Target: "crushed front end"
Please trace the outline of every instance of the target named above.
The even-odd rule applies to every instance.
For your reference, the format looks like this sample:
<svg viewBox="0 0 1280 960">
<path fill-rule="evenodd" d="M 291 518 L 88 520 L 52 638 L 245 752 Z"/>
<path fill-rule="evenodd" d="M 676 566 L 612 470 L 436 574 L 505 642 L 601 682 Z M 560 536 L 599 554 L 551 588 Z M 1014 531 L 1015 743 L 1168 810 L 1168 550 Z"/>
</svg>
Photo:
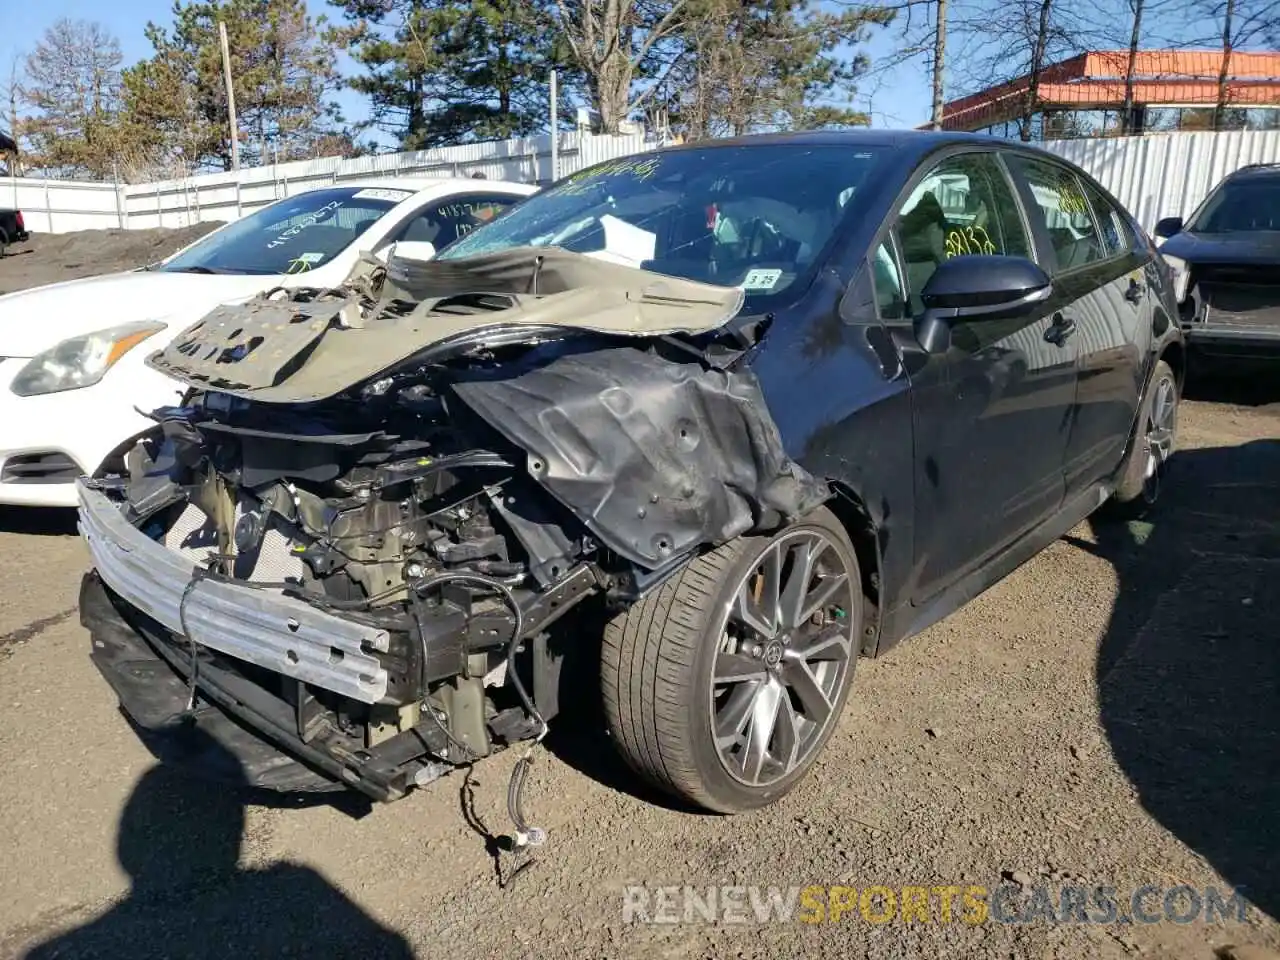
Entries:
<svg viewBox="0 0 1280 960">
<path fill-rule="evenodd" d="M 561 661 L 547 628 L 608 580 L 592 559 L 592 543 L 537 511 L 538 492 L 515 474 L 509 460 L 489 450 L 464 449 L 457 433 L 418 410 L 376 419 L 384 428 L 355 432 L 370 420 L 368 406 L 340 404 L 305 414 L 243 403 L 212 408 L 219 395 L 204 394 L 193 406 L 167 411 L 158 436 L 138 445 L 129 458 L 129 477 L 80 482 L 80 526 L 95 564 L 83 587 L 81 618 L 94 636 L 93 657 L 137 725 L 158 734 L 199 724 L 240 761 L 239 777 L 253 785 L 316 790 L 336 780 L 385 801 L 502 745 L 537 735 L 556 710 L 556 671 Z M 245 736 L 239 725 L 249 725 L 285 753 Z"/>
<path fill-rule="evenodd" d="M 741 292 L 661 277 L 556 251 L 516 251 L 466 262 L 422 265 L 394 279 L 379 265 L 366 265 L 338 290 L 273 291 L 243 305 L 218 308 L 148 361 L 192 387 L 182 406 L 154 412 L 157 427 L 128 454 L 122 474 L 79 482 L 80 526 L 95 565 L 84 581 L 80 614 L 93 639 L 93 658 L 131 718 L 159 753 L 194 728 L 207 748 L 193 760 L 205 775 L 223 771 L 242 783 L 292 791 L 349 786 L 384 801 L 514 742 L 540 737 L 560 708 L 560 672 L 567 655 L 588 645 L 600 617 L 624 606 L 702 549 L 800 515 L 824 500 L 829 491 L 787 458 L 754 376 L 739 360 L 752 346 L 749 332 L 720 330 L 741 305 Z"/>
</svg>

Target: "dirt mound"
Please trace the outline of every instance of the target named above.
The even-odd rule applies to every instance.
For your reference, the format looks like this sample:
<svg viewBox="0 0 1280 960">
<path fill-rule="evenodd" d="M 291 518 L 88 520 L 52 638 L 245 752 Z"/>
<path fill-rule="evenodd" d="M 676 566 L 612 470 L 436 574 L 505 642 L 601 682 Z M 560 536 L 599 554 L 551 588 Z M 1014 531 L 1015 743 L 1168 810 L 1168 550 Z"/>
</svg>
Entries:
<svg viewBox="0 0 1280 960">
<path fill-rule="evenodd" d="M 163 258 L 217 228 L 222 222 L 208 222 L 178 229 L 160 228 L 137 230 L 112 229 L 80 231 L 58 234 L 34 234 L 29 242 L 12 246 L 7 256 L 0 258 L 0 293 L 6 293 L 54 282 L 136 268 Z"/>
</svg>

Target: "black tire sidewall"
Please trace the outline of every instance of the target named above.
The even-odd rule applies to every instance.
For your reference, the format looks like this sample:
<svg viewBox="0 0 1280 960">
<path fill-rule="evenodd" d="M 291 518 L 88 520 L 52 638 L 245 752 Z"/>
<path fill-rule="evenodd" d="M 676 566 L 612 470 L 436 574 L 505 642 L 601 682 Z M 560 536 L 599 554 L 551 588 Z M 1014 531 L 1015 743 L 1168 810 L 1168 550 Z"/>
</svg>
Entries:
<svg viewBox="0 0 1280 960">
<path fill-rule="evenodd" d="M 696 770 L 712 809 L 727 813 L 756 809 L 772 803 L 787 793 L 808 774 L 834 732 L 847 700 L 855 673 L 865 615 L 858 562 L 845 530 L 834 515 L 823 508 L 803 520 L 789 526 L 772 536 L 744 538 L 743 549 L 716 590 L 714 602 L 704 615 L 697 652 L 686 689 L 688 728 L 686 732 Z M 853 581 L 857 607 L 851 611 L 852 653 L 849 668 L 833 709 L 833 718 L 806 761 L 785 777 L 765 787 L 747 786 L 732 777 L 721 763 L 712 736 L 711 679 L 719 638 L 710 635 L 718 611 L 731 602 L 737 584 L 757 562 L 765 547 L 779 537 L 806 529 L 822 531 L 834 543 Z"/>
</svg>

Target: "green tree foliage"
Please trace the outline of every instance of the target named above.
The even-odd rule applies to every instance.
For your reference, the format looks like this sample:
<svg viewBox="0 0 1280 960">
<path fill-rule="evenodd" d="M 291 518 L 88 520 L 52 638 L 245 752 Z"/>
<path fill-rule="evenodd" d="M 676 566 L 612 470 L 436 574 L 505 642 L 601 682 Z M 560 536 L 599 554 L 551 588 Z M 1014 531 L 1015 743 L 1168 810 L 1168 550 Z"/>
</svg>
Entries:
<svg viewBox="0 0 1280 960">
<path fill-rule="evenodd" d="M 54 22 L 26 60 L 26 78 L 20 88 L 29 115 L 14 134 L 22 134 L 27 150 L 26 164 L 67 175 L 101 179 L 111 177 L 113 157 L 118 147 L 122 57 L 118 41 L 98 23 L 63 19 Z M 13 82 L 15 125 L 19 87 Z"/>
<path fill-rule="evenodd" d="M 868 124 L 868 116 L 849 107 L 856 82 L 870 63 L 855 47 L 867 41 L 870 30 L 891 23 L 895 10 L 879 6 L 824 8 L 807 0 L 688 0 L 678 37 L 681 48 L 676 64 L 661 86 L 673 127 L 691 139 L 764 130 L 808 129 Z"/>
<path fill-rule="evenodd" d="M 564 65 L 561 47 L 545 6 L 534 0 L 334 0 L 347 24 L 330 35 L 344 44 L 366 73 L 349 80 L 349 86 L 371 98 L 371 125 L 392 136 L 406 149 L 527 135 L 545 129 L 549 112 L 547 85 L 550 68 Z"/>
<path fill-rule="evenodd" d="M 324 24 L 308 15 L 304 0 L 209 0 L 174 4 L 174 22 L 168 30 L 151 22 L 145 32 L 156 53 L 124 73 L 127 141 L 137 155 L 152 163 L 171 162 L 228 169 L 231 164 L 229 117 L 218 30 L 219 21 L 226 24 L 241 145 L 241 161 L 246 165 L 311 157 L 341 121 L 331 96 L 338 83 L 335 53 L 322 35 Z"/>
</svg>

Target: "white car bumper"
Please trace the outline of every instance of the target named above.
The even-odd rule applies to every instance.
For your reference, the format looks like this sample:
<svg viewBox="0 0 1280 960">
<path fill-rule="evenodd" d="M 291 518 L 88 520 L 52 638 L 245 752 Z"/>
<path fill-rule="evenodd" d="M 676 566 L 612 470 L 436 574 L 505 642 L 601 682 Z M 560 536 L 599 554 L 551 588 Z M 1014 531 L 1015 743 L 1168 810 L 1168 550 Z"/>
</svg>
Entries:
<svg viewBox="0 0 1280 960">
<path fill-rule="evenodd" d="M 27 361 L 19 358 L 0 359 L 0 505 L 74 507 L 78 505 L 75 481 L 80 474 L 93 475 L 113 453 L 155 424 L 138 412 L 180 402 L 183 386 L 148 369 L 112 369 L 98 385 L 41 396 L 19 397 L 10 390 L 10 384 Z"/>
</svg>

